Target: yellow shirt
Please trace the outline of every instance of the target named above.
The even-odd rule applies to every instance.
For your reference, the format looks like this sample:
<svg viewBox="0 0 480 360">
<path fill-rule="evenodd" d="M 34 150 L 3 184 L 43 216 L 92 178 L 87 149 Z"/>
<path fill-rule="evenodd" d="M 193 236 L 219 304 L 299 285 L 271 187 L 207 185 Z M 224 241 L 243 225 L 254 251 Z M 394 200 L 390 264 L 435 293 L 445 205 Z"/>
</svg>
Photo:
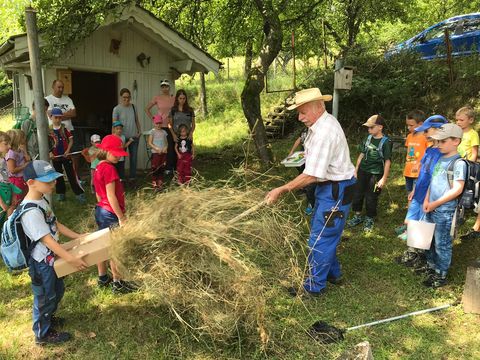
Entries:
<svg viewBox="0 0 480 360">
<path fill-rule="evenodd" d="M 471 159 L 472 153 L 472 148 L 475 146 L 479 146 L 480 142 L 479 136 L 478 134 L 474 129 L 470 129 L 469 131 L 463 133 L 462 141 L 458 147 L 458 153 L 463 157 L 467 159 L 467 160 L 476 161 L 476 159 Z"/>
</svg>

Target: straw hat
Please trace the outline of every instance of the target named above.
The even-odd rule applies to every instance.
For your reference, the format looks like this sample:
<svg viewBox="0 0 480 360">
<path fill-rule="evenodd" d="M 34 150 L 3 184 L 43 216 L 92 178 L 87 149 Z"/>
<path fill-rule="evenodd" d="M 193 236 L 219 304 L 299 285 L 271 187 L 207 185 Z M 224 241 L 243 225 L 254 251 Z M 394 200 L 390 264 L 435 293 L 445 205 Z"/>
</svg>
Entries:
<svg viewBox="0 0 480 360">
<path fill-rule="evenodd" d="M 289 110 L 295 109 L 300 106 L 309 102 L 320 100 L 325 101 L 332 101 L 332 95 L 322 95 L 320 89 L 316 88 L 311 88 L 296 92 L 294 100 L 294 104 L 286 108 Z"/>
</svg>

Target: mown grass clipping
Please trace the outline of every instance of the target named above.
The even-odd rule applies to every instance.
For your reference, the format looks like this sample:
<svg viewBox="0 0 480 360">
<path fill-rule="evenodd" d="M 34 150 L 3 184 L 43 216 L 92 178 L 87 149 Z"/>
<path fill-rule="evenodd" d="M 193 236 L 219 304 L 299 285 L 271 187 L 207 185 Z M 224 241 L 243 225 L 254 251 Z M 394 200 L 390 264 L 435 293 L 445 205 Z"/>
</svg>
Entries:
<svg viewBox="0 0 480 360">
<path fill-rule="evenodd" d="M 286 205 L 272 207 L 261 204 L 265 194 L 262 190 L 235 189 L 230 187 L 214 188 L 186 188 L 182 187 L 160 195 L 150 200 L 138 199 L 129 204 L 130 212 L 126 225 L 114 231 L 112 235 L 112 256 L 125 274 L 139 282 L 147 296 L 155 304 L 164 305 L 196 336 L 210 336 L 213 340 L 228 343 L 239 341 L 255 342 L 266 348 L 272 335 L 273 321 L 268 318 L 267 304 L 281 284 L 290 283 L 300 284 L 303 278 L 305 261 L 304 244 L 300 231 L 302 219 L 293 214 L 300 214 L 298 210 L 288 209 Z"/>
</svg>

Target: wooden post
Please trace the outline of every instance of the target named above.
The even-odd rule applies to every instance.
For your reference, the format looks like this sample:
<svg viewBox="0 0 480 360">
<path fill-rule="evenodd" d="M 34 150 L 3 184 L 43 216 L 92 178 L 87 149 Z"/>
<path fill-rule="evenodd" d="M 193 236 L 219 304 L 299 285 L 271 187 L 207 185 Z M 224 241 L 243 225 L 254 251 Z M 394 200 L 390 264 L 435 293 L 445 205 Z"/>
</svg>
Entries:
<svg viewBox="0 0 480 360">
<path fill-rule="evenodd" d="M 204 72 L 200 72 L 200 79 L 201 83 L 200 92 L 200 102 L 201 112 L 204 118 L 208 115 L 207 102 L 206 88 L 205 81 L 205 76 Z"/>
<path fill-rule="evenodd" d="M 44 104 L 44 99 L 42 73 L 40 58 L 40 52 L 37 28 L 36 12 L 33 8 L 29 7 L 25 11 L 26 18 L 25 16 L 26 25 L 29 54 L 30 66 L 32 77 L 32 81 L 34 96 L 37 130 L 39 149 L 39 158 L 42 160 L 49 161 L 48 128 L 48 123 L 46 115 L 46 110 Z"/>
<path fill-rule="evenodd" d="M 462 300 L 463 305 L 465 313 L 471 313 L 480 314 L 480 259 L 478 259 L 473 263 L 467 267 L 467 272 L 464 289 Z"/>
</svg>

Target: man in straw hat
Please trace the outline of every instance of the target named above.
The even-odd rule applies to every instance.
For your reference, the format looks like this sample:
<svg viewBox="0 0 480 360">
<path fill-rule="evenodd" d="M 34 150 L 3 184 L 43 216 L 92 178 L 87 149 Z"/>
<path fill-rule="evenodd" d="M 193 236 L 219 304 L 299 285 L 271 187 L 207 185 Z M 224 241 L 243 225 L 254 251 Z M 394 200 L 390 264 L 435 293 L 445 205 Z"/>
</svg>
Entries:
<svg viewBox="0 0 480 360">
<path fill-rule="evenodd" d="M 299 116 L 299 120 L 309 128 L 304 144 L 306 161 L 303 173 L 284 185 L 271 190 L 266 196 L 266 202 L 270 204 L 278 200 L 283 193 L 304 187 L 313 183 L 317 184 L 315 195 L 316 203 L 311 222 L 311 230 L 309 240 L 310 253 L 308 258 L 310 271 L 303 285 L 306 294 L 317 296 L 322 294 L 325 290 L 327 281 L 334 283 L 338 283 L 341 277 L 341 270 L 336 254 L 336 249 L 345 225 L 353 195 L 355 181 L 354 174 L 355 169 L 351 161 L 348 146 L 345 135 L 337 119 L 330 114 L 326 112 L 324 101 L 331 101 L 332 95 L 323 95 L 317 87 L 300 91 L 295 94 L 294 104 L 287 108 L 290 110 L 297 109 Z M 295 296 L 303 291 L 293 287 L 288 290 L 291 295 Z"/>
</svg>

